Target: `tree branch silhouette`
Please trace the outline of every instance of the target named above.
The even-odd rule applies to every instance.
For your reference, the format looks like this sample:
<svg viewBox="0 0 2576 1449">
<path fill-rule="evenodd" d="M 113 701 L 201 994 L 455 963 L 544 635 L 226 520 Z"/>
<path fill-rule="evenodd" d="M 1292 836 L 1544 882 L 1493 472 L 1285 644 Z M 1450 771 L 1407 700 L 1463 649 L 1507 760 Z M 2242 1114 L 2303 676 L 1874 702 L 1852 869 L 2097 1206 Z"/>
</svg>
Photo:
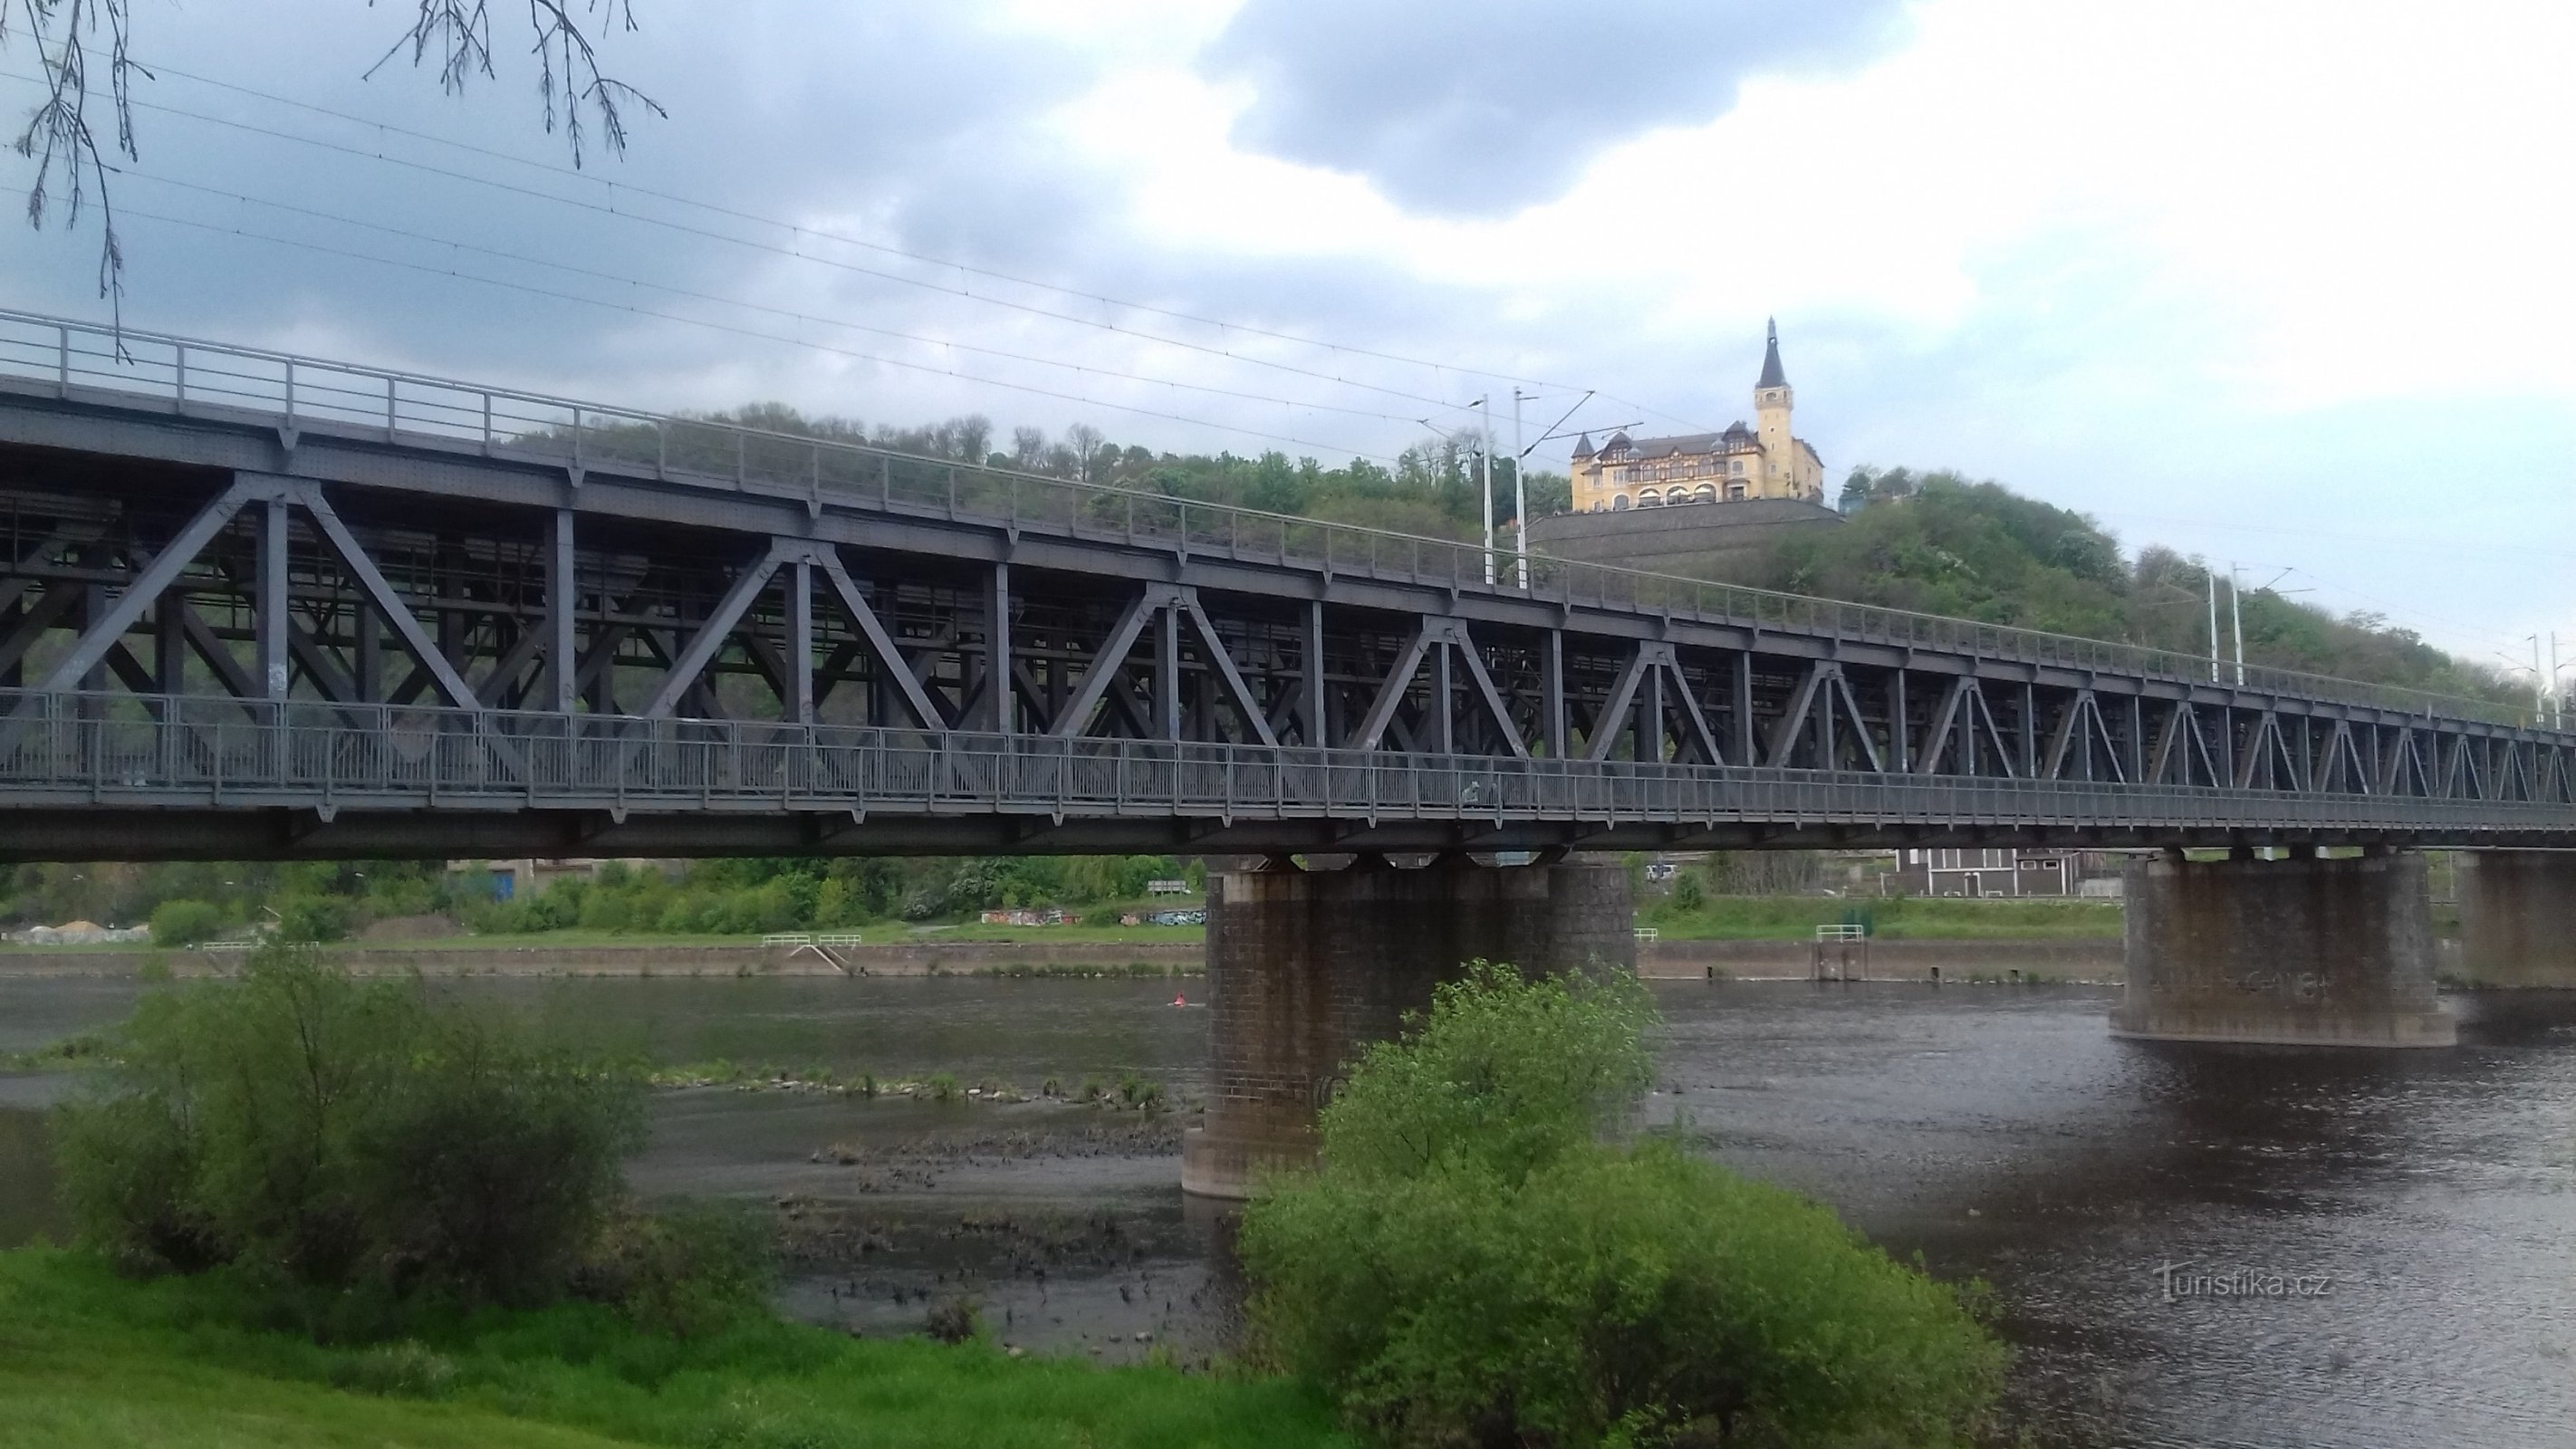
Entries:
<svg viewBox="0 0 2576 1449">
<path fill-rule="evenodd" d="M 109 187 L 119 161 L 140 159 L 132 102 L 133 79 L 154 77 L 130 52 L 133 0 L 0 0 L 0 52 L 22 39 L 36 51 L 46 94 L 12 144 L 18 155 L 34 164 L 26 205 L 27 220 L 39 231 L 57 216 L 66 229 L 78 227 L 84 208 L 94 201 L 101 219 L 100 295 L 111 301 L 120 337 L 124 258 Z M 627 150 L 630 106 L 666 118 L 665 108 L 634 86 L 602 70 L 595 34 L 610 29 L 638 31 L 630 0 L 528 0 L 528 22 L 546 131 L 562 131 L 576 167 L 583 164 L 594 123 L 599 143 L 621 158 Z M 443 91 L 462 97 L 476 78 L 496 80 L 489 0 L 416 0 L 417 12 L 401 38 L 364 74 L 370 77 L 408 48 L 415 69 L 436 68 Z M 113 141 L 103 145 L 96 108 L 113 114 Z M 103 60 L 107 75 L 103 102 L 94 87 L 93 66 Z"/>
</svg>

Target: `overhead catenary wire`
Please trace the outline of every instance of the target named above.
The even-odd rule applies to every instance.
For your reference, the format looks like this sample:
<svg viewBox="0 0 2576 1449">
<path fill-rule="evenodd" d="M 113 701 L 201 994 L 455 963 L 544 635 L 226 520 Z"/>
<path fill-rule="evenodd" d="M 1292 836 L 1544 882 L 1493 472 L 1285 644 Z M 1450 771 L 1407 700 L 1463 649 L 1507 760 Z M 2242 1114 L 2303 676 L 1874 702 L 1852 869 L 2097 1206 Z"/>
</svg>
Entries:
<svg viewBox="0 0 2576 1449">
<path fill-rule="evenodd" d="M 1690 430 L 1711 431 L 1707 424 L 1601 389 L 1299 335 L 1064 286 L 681 195 L 464 142 L 164 66 L 155 72 L 237 94 L 588 184 L 782 230 L 798 238 L 813 237 L 968 275 L 981 276 L 1096 303 L 1338 354 L 1511 382 L 1558 392 L 1593 395 Z M 138 98 L 136 108 L 226 127 L 671 230 L 1135 339 L 1433 405 L 1447 411 L 1466 411 L 1462 403 L 1071 313 L 766 243 L 385 153 Z M 41 83 L 20 73 L 0 71 L 0 77 Z"/>
<path fill-rule="evenodd" d="M 815 236 L 902 259 L 1142 313 L 1342 354 L 1444 371 L 1469 371 L 1503 381 L 1567 392 L 1591 393 L 1598 390 L 1531 377 L 1461 367 L 1456 362 L 1427 359 L 1292 333 L 1093 292 L 929 254 L 611 178 L 582 169 L 524 157 L 202 75 L 155 62 L 152 72 L 315 114 L 565 178 L 804 235 Z M 1685 426 L 1698 426 L 1668 413 L 1655 413 Z M 1152 339 L 1183 347 L 1191 344 L 1158 336 Z M 1638 404 L 1604 393 L 1604 397 L 1634 406 Z M 1117 327 L 1073 317 L 1087 325 Z M 193 119 L 214 119 L 176 111 Z M 1464 411 L 1464 404 L 1447 404 Z M 1260 359 L 1239 358 L 1268 365 Z"/>
<path fill-rule="evenodd" d="M 773 244 L 389 154 L 228 118 L 137 99 L 134 107 L 384 164 L 643 225 L 1080 326 L 1103 330 L 1125 337 L 1392 396 L 1446 410 L 1463 411 L 1466 405 L 1444 398 L 1350 378 L 1268 358 L 1148 332 L 1074 314 Z M 849 240 L 819 229 L 753 217 L 762 223 L 834 241 Z M 36 83 L 36 77 L 0 70 L 0 78 Z M 728 209 L 700 203 L 687 203 L 734 216 Z M 1345 352 L 1354 349 L 1309 343 Z"/>
<path fill-rule="evenodd" d="M 933 337 L 650 281 L 615 272 L 528 256 L 520 252 L 482 245 L 127 168 L 122 174 L 129 178 L 439 246 L 783 318 L 851 330 L 914 343 L 1155 386 L 1186 390 L 1239 400 L 1337 413 L 1389 422 L 1419 421 L 1399 415 L 1317 401 L 1294 399 L 1134 373 L 939 337 Z"/>
<path fill-rule="evenodd" d="M 1394 466 L 1401 460 L 1318 441 L 964 372 L 957 369 L 879 355 L 730 324 L 463 271 L 404 260 L 202 220 L 120 207 L 119 216 L 306 250 L 434 276 L 443 276 L 523 293 L 809 350 L 857 361 L 868 362 L 1172 422 L 1337 453 L 1347 451 L 1356 458 Z"/>
</svg>

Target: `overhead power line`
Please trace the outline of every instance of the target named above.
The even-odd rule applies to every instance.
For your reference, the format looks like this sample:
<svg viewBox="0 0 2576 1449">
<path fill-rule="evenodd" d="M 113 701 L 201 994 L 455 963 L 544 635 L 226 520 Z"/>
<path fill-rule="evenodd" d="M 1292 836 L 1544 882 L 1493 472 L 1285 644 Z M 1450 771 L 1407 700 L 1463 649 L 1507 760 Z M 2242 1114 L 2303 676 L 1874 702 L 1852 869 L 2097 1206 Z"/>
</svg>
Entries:
<svg viewBox="0 0 2576 1449">
<path fill-rule="evenodd" d="M 1383 394 L 1455 412 L 1466 406 L 1448 399 L 1356 379 L 1259 356 L 1135 329 L 1069 312 L 1005 298 L 650 215 L 402 157 L 234 119 L 136 99 L 136 108 L 297 144 L 689 236 L 1110 333 L 1129 338 Z M 760 217 L 655 191 L 630 190 L 809 236 L 882 250 L 889 249 L 814 228 Z M 40 84 L 34 77 L 0 70 L 0 78 Z M 509 159 L 505 154 L 443 141 L 473 152 Z M 1452 364 L 1422 363 L 1454 372 L 1470 371 Z M 438 139 L 388 126 L 381 128 L 434 141 Z M 556 169 L 532 162 L 520 162 L 552 173 Z M 1115 306 L 1140 306 L 1097 297 Z M 1347 352 L 1354 349 L 1309 343 Z M 934 263 L 966 270 L 962 264 Z"/>
<path fill-rule="evenodd" d="M 456 269 L 439 267 L 201 220 L 120 207 L 120 216 L 316 252 L 434 276 L 443 276 L 546 298 L 576 303 L 831 355 L 1164 420 L 1333 453 L 1350 451 L 1352 456 L 1394 466 L 1399 460 L 1300 437 L 1211 421 L 1064 391 L 964 372 L 957 369 L 879 355 L 735 325 L 586 296 Z"/>
<path fill-rule="evenodd" d="M 806 235 L 812 235 L 907 260 L 1139 312 L 1293 344 L 1394 363 L 1455 372 L 1471 372 L 1501 380 L 1579 393 L 1588 389 L 1310 337 L 1111 296 L 909 250 L 905 248 L 722 205 L 439 136 L 197 74 L 154 62 L 152 74 L 166 75 L 261 100 L 570 179 Z M 1157 337 L 1175 345 L 1192 345 Z"/>
<path fill-rule="evenodd" d="M 516 251 L 486 246 L 169 177 L 128 169 L 123 174 L 133 179 L 444 247 L 690 299 L 767 314 L 796 322 L 820 324 L 919 344 L 1144 384 L 1205 393 L 1238 400 L 1346 414 L 1376 420 L 1401 423 L 1421 421 L 1401 415 L 1181 381 L 913 333 L 643 280 L 625 274 L 532 257 Z"/>
<path fill-rule="evenodd" d="M 1602 389 L 1310 337 L 1085 290 L 927 254 L 889 244 L 519 156 L 194 73 L 180 68 L 155 64 L 154 73 L 544 173 L 550 176 L 652 199 L 923 264 L 1114 307 L 1347 356 L 1477 376 L 1572 394 L 1591 394 L 1689 430 L 1709 431 L 1708 425 Z M 1465 404 L 1093 318 L 780 247 L 387 154 L 139 99 L 138 107 L 415 170 L 822 265 L 862 275 L 1133 338 L 1460 411 Z"/>
</svg>

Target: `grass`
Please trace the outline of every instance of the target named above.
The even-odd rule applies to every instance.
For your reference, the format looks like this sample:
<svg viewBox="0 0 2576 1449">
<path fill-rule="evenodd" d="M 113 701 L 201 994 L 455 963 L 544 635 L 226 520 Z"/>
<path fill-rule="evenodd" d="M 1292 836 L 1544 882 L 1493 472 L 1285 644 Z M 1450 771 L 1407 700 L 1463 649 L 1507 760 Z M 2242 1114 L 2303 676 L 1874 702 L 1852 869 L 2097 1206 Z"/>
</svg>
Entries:
<svg viewBox="0 0 2576 1449">
<path fill-rule="evenodd" d="M 392 941 L 347 940 L 331 943 L 326 950 L 433 955 L 533 948 L 550 949 L 609 947 L 716 949 L 759 947 L 761 934 L 662 933 L 651 931 L 612 931 L 575 928 L 555 931 L 454 935 Z M 1197 944 L 1205 939 L 1203 926 L 1009 926 L 968 922 L 923 930 L 908 923 L 887 921 L 856 929 L 868 946 L 1003 942 L 1078 944 Z M 68 956 L 150 953 L 156 949 L 145 943 L 46 946 L 0 945 L 0 961 L 57 959 Z M 201 954 L 192 948 L 161 953 L 175 960 L 193 961 Z"/>
<path fill-rule="evenodd" d="M 83 1032 L 67 1036 L 49 1044 L 29 1050 L 0 1054 L 0 1073 L 40 1073 L 76 1070 L 106 1063 L 108 1043 L 104 1036 L 95 1032 Z"/>
<path fill-rule="evenodd" d="M 547 932 L 464 934 L 385 942 L 350 941 L 333 943 L 333 949 L 363 949 L 383 951 L 467 951 L 529 947 L 560 948 L 635 946 L 692 948 L 758 946 L 760 936 L 693 933 L 625 932 L 574 928 Z M 869 939 L 877 939 L 886 928 L 880 927 Z"/>
<path fill-rule="evenodd" d="M 321 1345 L 303 1334 L 248 1328 L 249 1302 L 223 1277 L 128 1282 L 81 1255 L 40 1247 L 0 1254 L 0 1449 L 249 1449 L 253 1446 L 348 1446 L 352 1449 L 573 1449 L 633 1445 L 757 1449 L 1018 1449 L 1348 1446 L 1321 1400 L 1284 1381 L 1156 1367 L 1102 1368 L 1063 1359 L 1013 1359 L 988 1343 L 943 1348 L 924 1339 L 856 1341 L 825 1330 L 763 1320 L 690 1342 L 654 1336 L 595 1306 L 417 1316 L 401 1341 Z"/>
<path fill-rule="evenodd" d="M 1205 940 L 1204 926 L 1148 926 L 1126 927 L 986 925 L 978 922 L 917 934 L 910 928 L 889 928 L 882 939 L 892 943 L 933 944 L 952 942 L 1091 943 L 1148 944 L 1156 943 L 1195 944 Z"/>
<path fill-rule="evenodd" d="M 1639 913 L 1639 924 L 1654 926 L 1665 940 L 1807 940 L 1816 925 L 1864 919 L 1879 939 L 2009 940 L 2119 938 L 2124 928 L 2120 903 L 2094 900 L 1968 899 L 1941 897 L 1848 898 L 1764 896 L 1709 898 L 1698 910 L 1684 912 L 1651 907 Z"/>
</svg>

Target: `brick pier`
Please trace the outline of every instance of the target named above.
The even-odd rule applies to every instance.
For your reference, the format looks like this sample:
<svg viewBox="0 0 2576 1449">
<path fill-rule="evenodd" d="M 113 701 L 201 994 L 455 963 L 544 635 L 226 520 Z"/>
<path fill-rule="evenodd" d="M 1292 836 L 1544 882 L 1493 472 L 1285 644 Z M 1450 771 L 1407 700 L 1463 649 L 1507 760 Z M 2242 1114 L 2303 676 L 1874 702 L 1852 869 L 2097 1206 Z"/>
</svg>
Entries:
<svg viewBox="0 0 2576 1449">
<path fill-rule="evenodd" d="M 1262 1169 L 1311 1163 L 1316 1147 L 1314 1117 L 1359 1051 L 1398 1033 L 1405 1013 L 1427 1008 L 1434 988 L 1476 958 L 1512 963 L 1529 972 L 1635 966 L 1632 904 L 1625 872 L 1614 864 L 1553 864 L 1491 869 L 1453 855 L 1419 869 L 1398 869 L 1365 855 L 1343 870 L 1310 872 L 1288 865 L 1210 877 L 1207 950 L 1213 1072 L 1204 1125 L 1185 1138 L 1181 1181 L 1188 1192 L 1219 1198 L 1244 1198 Z"/>
</svg>

